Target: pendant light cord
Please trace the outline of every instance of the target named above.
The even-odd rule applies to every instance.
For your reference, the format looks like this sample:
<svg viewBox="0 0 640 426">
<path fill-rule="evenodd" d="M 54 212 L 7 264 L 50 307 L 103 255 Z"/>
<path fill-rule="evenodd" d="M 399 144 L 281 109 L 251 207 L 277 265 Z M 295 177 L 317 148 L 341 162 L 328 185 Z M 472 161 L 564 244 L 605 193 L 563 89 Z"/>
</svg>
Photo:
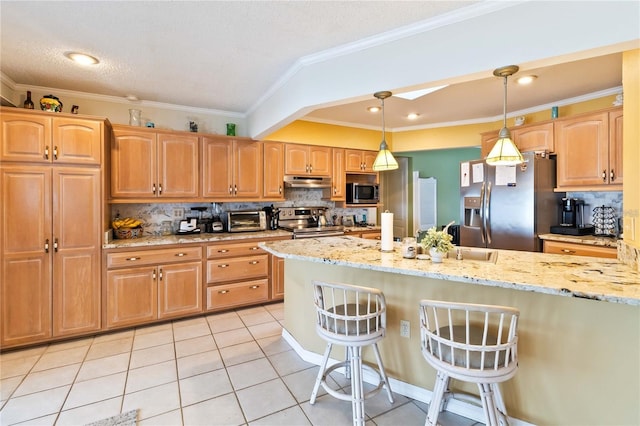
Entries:
<svg viewBox="0 0 640 426">
<path fill-rule="evenodd" d="M 508 76 L 504 75 L 504 93 L 503 112 L 503 127 L 506 128 L 507 126 L 506 121 L 507 109 L 507 80 Z"/>
</svg>

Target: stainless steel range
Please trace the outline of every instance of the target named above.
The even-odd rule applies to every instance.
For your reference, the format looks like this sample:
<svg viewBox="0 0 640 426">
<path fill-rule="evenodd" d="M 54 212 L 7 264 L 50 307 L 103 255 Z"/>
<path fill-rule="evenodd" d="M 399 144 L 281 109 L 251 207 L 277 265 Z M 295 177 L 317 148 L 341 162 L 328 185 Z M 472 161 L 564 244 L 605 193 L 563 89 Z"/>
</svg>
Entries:
<svg viewBox="0 0 640 426">
<path fill-rule="evenodd" d="M 327 225 L 325 214 L 326 209 L 322 207 L 284 207 L 279 209 L 278 220 L 278 226 L 279 228 L 293 232 L 293 239 L 304 238 L 314 238 L 319 237 L 344 235 L 344 230 L 343 226 L 339 226 Z"/>
</svg>

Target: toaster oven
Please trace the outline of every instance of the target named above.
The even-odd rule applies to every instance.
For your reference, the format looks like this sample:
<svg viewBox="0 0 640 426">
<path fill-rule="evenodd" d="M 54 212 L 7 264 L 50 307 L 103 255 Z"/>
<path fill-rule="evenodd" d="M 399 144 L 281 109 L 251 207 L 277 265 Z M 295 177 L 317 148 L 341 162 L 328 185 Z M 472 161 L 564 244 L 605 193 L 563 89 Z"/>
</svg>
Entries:
<svg viewBox="0 0 640 426">
<path fill-rule="evenodd" d="M 267 229 L 266 211 L 231 211 L 227 213 L 227 220 L 228 232 L 239 232 L 262 231 Z"/>
</svg>

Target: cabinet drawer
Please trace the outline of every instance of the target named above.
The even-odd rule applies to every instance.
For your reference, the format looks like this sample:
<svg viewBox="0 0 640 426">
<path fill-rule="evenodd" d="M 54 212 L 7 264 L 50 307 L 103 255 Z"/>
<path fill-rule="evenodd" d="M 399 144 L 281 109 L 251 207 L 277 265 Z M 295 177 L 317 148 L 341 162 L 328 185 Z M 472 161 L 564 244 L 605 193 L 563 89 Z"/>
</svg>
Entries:
<svg viewBox="0 0 640 426">
<path fill-rule="evenodd" d="M 207 261 L 207 283 L 218 283 L 228 281 L 264 277 L 268 276 L 268 254 L 256 256 L 246 256 L 237 258 L 212 260 Z"/>
<path fill-rule="evenodd" d="M 211 286 L 207 287 L 207 302 L 206 309 L 215 309 L 262 302 L 268 300 L 268 279 L 260 279 L 246 282 L 232 284 Z"/>
<path fill-rule="evenodd" d="M 259 247 L 257 241 L 255 242 L 233 243 L 210 245 L 206 247 L 208 259 L 225 258 L 229 257 L 253 255 L 258 254 L 263 254 L 266 252 Z"/>
<path fill-rule="evenodd" d="M 617 258 L 617 249 L 614 248 L 572 243 L 549 241 L 544 241 L 544 253 L 586 256 L 608 258 Z"/>
<path fill-rule="evenodd" d="M 107 268 L 115 268 L 166 263 L 193 261 L 202 259 L 202 251 L 200 247 L 181 247 L 179 248 L 163 249 L 140 251 L 132 251 L 112 253 L 107 253 Z"/>
</svg>

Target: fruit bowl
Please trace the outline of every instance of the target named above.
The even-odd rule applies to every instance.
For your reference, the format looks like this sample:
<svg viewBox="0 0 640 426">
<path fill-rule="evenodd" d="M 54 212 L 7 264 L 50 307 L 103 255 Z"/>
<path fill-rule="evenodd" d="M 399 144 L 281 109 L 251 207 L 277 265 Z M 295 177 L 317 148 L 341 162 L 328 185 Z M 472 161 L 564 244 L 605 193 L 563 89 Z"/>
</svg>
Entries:
<svg viewBox="0 0 640 426">
<path fill-rule="evenodd" d="M 52 95 L 46 95 L 40 99 L 40 106 L 43 111 L 54 112 L 61 112 L 63 107 L 62 102 L 56 97 Z"/>
<path fill-rule="evenodd" d="M 143 236 L 143 226 L 139 226 L 134 228 L 122 228 L 114 229 L 114 234 L 115 238 L 120 239 L 128 239 L 139 238 Z"/>
</svg>

